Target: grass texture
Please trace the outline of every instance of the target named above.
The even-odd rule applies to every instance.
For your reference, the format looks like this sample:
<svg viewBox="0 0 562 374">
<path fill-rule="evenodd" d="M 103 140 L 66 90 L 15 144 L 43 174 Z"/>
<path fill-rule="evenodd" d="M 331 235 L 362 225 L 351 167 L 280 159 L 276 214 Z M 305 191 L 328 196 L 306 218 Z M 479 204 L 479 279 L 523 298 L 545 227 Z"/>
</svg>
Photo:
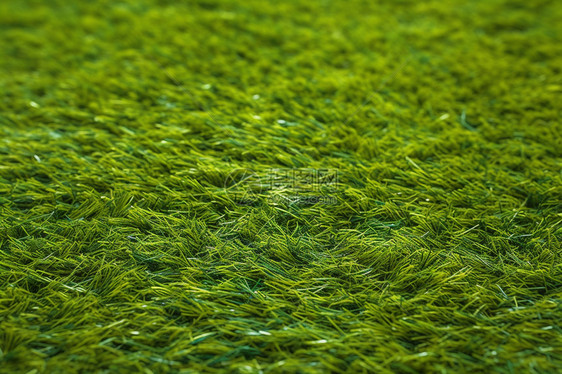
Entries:
<svg viewBox="0 0 562 374">
<path fill-rule="evenodd" d="M 0 2 L 0 344 L 0 373 L 187 373 L 210 372 L 261 373 L 465 373 L 556 373 L 562 371 L 562 121 L 562 3 L 555 1 L 492 0 L 484 1 L 217 1 L 57 1 L 9 0 Z M 338 170 L 338 184 L 320 192 L 336 201 L 330 204 L 291 200 L 292 187 L 274 188 L 265 182 L 276 170 Z M 251 170 L 253 185 L 241 178 L 225 185 L 234 170 Z M 251 200 L 237 195 L 241 187 L 251 190 Z"/>
</svg>

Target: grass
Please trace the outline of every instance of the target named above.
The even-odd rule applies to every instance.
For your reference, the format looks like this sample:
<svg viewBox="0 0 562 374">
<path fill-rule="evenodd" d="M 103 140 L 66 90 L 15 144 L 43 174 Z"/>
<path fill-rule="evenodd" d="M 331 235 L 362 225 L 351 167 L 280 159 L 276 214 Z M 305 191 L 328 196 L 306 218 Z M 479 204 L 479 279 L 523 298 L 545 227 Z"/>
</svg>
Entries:
<svg viewBox="0 0 562 374">
<path fill-rule="evenodd" d="M 278 3 L 253 1 L 47 1 L 19 0 L 0 2 L 0 337 L 0 373 L 194 373 L 198 372 L 557 373 L 562 368 L 562 125 L 560 118 L 562 107 L 562 5 L 554 1 L 318 1 L 290 0 Z M 325 169 L 337 173 L 337 184 L 315 183 L 316 191 L 293 189 L 294 175 L 274 186 L 286 173 Z M 294 199 L 295 195 L 329 197 L 330 203 Z"/>
</svg>

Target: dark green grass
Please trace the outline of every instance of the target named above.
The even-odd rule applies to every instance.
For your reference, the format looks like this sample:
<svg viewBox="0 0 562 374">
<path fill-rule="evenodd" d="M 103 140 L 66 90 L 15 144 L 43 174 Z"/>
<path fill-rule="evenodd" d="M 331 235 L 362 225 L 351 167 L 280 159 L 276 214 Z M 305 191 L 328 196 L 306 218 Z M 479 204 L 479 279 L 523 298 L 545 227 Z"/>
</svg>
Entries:
<svg viewBox="0 0 562 374">
<path fill-rule="evenodd" d="M 154 372 L 239 372 L 556 373 L 562 371 L 562 173 L 562 41 L 562 6 L 556 1 L 319 1 L 291 0 L 278 3 L 253 1 L 0 1 L 0 373 Z M 224 189 L 233 170 L 249 169 L 264 182 L 274 169 L 338 169 L 339 185 L 322 193 L 336 200 L 336 204 L 311 204 L 286 201 L 294 191 L 267 188 L 240 198 L 240 185 Z"/>
</svg>

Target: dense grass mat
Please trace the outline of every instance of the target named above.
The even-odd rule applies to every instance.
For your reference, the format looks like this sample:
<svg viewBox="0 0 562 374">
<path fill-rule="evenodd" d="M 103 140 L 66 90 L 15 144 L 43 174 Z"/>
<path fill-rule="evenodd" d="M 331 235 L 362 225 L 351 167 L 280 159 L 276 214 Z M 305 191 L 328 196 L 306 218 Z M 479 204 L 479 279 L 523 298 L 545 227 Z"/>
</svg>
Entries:
<svg viewBox="0 0 562 374">
<path fill-rule="evenodd" d="M 562 141 L 562 3 L 555 1 L 253 1 L 59 1 L 3 0 L 0 5 L 0 373 L 189 373 L 204 372 L 551 373 L 562 369 Z"/>
</svg>

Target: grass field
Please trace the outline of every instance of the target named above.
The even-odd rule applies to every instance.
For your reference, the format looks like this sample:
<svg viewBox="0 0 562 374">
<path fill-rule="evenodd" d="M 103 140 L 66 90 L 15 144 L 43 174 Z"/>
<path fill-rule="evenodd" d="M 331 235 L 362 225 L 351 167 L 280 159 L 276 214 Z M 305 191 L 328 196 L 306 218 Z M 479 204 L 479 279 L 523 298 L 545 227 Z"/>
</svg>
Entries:
<svg viewBox="0 0 562 374">
<path fill-rule="evenodd" d="M 0 373 L 329 373 L 561 373 L 562 365 L 562 3 L 548 0 L 428 1 L 346 1 L 168 0 L 80 1 L 3 0 L 0 7 Z"/>
</svg>

